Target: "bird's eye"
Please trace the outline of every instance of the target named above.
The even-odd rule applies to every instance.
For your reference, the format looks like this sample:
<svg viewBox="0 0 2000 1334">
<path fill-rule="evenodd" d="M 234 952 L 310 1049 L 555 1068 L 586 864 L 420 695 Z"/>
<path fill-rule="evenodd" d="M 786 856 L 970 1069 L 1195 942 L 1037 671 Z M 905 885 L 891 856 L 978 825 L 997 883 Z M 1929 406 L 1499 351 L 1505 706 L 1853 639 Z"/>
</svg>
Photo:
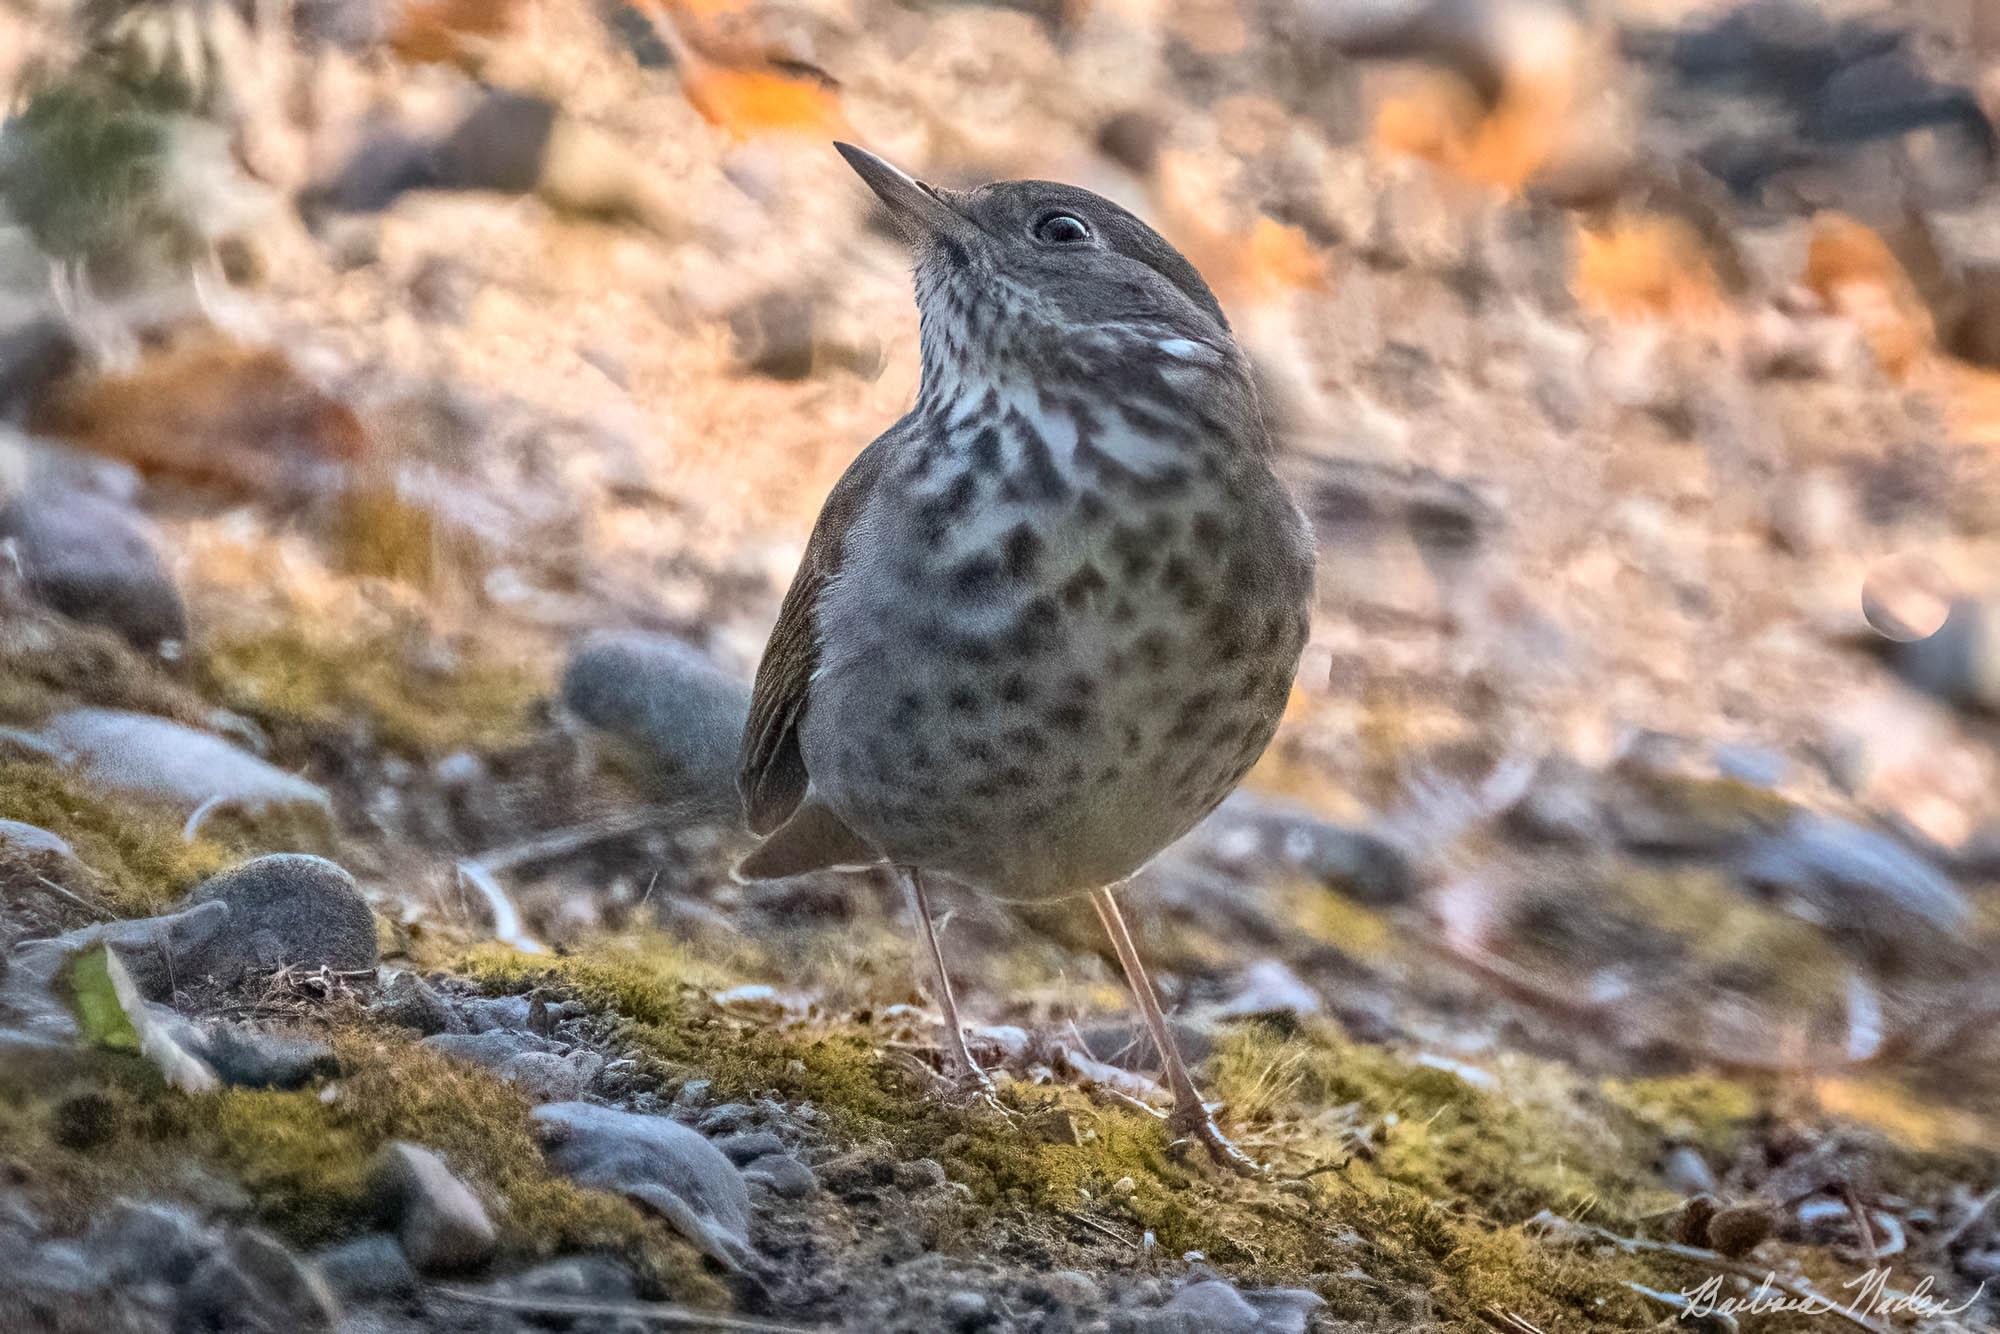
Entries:
<svg viewBox="0 0 2000 1334">
<path fill-rule="evenodd" d="M 1043 217 L 1034 224 L 1033 236 L 1042 243 L 1056 245 L 1073 244 L 1090 240 L 1091 230 L 1084 221 L 1073 215 L 1065 213 L 1053 213 Z"/>
</svg>

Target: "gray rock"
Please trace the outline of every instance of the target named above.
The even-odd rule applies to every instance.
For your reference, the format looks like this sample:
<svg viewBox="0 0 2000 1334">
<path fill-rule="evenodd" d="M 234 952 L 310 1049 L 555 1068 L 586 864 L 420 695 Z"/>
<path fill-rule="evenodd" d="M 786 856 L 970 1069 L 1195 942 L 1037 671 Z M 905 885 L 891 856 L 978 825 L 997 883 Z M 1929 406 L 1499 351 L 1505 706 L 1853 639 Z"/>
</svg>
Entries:
<svg viewBox="0 0 2000 1334">
<path fill-rule="evenodd" d="M 1720 1188 L 1713 1171 L 1701 1153 L 1690 1144 L 1671 1145 L 1662 1155 L 1659 1164 L 1660 1177 L 1667 1186 L 1685 1196 L 1714 1195 Z"/>
<path fill-rule="evenodd" d="M 757 1118 L 757 1108 L 741 1103 L 724 1103 L 708 1109 L 696 1122 L 702 1134 L 713 1136 L 730 1134 L 741 1131 Z"/>
<path fill-rule="evenodd" d="M 1286 1014 L 1303 1017 L 1319 1013 L 1324 1008 L 1320 996 L 1280 960 L 1266 959 L 1252 963 L 1244 971 L 1233 994 L 1210 1009 L 1209 1017 L 1224 1020 L 1274 1014 Z"/>
<path fill-rule="evenodd" d="M 492 90 L 439 145 L 436 155 L 436 183 L 444 188 L 522 193 L 534 190 L 540 181 L 558 111 L 554 104 L 542 98 L 506 90 Z"/>
<path fill-rule="evenodd" d="M 900 1189 L 913 1194 L 936 1188 L 945 1184 L 948 1178 L 944 1167 L 933 1158 L 922 1157 L 896 1164 L 893 1170 L 893 1181 Z"/>
<path fill-rule="evenodd" d="M 1313 1314 L 1327 1304 L 1317 1293 L 1302 1289 L 1273 1288 L 1252 1291 L 1242 1295 L 1261 1317 L 1256 1334 L 1305 1334 Z"/>
<path fill-rule="evenodd" d="M 489 998 L 475 998 L 461 1002 L 458 1012 L 473 1033 L 529 1028 L 533 1002 L 526 996 L 505 996 Z"/>
<path fill-rule="evenodd" d="M 92 1264 L 98 1266 L 107 1282 L 118 1284 L 153 1281 L 177 1285 L 188 1279 L 202 1259 L 219 1244 L 219 1238 L 185 1210 L 163 1203 L 119 1198 L 103 1210 L 84 1241 L 84 1250 Z"/>
<path fill-rule="evenodd" d="M 232 1232 L 223 1247 L 204 1260 L 180 1289 L 174 1330 L 194 1334 L 198 1331 L 269 1331 L 276 1334 L 331 1334 L 340 1320 L 339 1306 L 322 1276 L 267 1233 L 248 1228 Z"/>
<path fill-rule="evenodd" d="M 603 1067 L 603 1059 L 592 1052 L 579 1050 L 563 1055 L 538 1051 L 521 1052 L 501 1064 L 496 1070 L 502 1078 L 516 1085 L 532 1102 L 557 1102 L 574 1101 L 587 1089 Z"/>
<path fill-rule="evenodd" d="M 151 1025 L 172 1040 L 176 1046 L 203 1064 L 226 1085 L 259 1088 L 296 1089 L 318 1078 L 338 1074 L 338 1065 L 331 1046 L 325 1042 L 270 1033 L 251 1025 L 213 1019 L 196 1021 L 168 1004 L 148 1000 L 144 1005 Z"/>
<path fill-rule="evenodd" d="M 0 818 L 0 848 L 18 854 L 58 857 L 65 860 L 75 860 L 75 852 L 66 841 L 57 835 L 33 825 L 15 820 Z"/>
<path fill-rule="evenodd" d="M 62 712 L 43 726 L 37 738 L 64 754 L 87 780 L 109 790 L 146 797 L 190 811 L 211 800 L 256 814 L 277 806 L 304 805 L 330 810 L 330 800 L 322 788 L 273 766 L 220 737 L 158 717 L 113 709 L 85 708 Z"/>
<path fill-rule="evenodd" d="M 1180 1290 L 1154 1317 L 1147 1327 L 1150 1334 L 1257 1334 L 1263 1317 L 1228 1281 L 1212 1279 L 1194 1283 Z"/>
<path fill-rule="evenodd" d="M 366 136 L 334 174 L 309 188 L 301 197 L 301 210 L 310 218 L 322 219 L 327 212 L 366 214 L 384 211 L 406 192 L 434 187 L 438 182 L 437 147 L 433 141 L 389 127 Z"/>
<path fill-rule="evenodd" d="M 743 1131 L 724 1136 L 714 1141 L 717 1147 L 733 1162 L 741 1166 L 768 1155 L 785 1154 L 786 1144 L 775 1133 L 768 1131 Z"/>
<path fill-rule="evenodd" d="M 39 1235 L 43 1227 L 42 1215 L 23 1194 L 12 1192 L 0 1193 L 0 1239 L 23 1244 Z"/>
<path fill-rule="evenodd" d="M 1891 836 L 1844 821 L 1801 813 L 1777 831 L 1750 844 L 1734 862 L 1735 872 L 1748 887 L 1874 952 L 1924 948 L 1923 942 L 1958 933 L 1970 919 L 1971 909 L 1961 892 L 1936 868 Z"/>
<path fill-rule="evenodd" d="M 220 901 L 231 909 L 227 925 L 201 952 L 179 963 L 186 968 L 232 982 L 247 971 L 264 971 L 284 965 L 350 971 L 374 968 L 379 957 L 374 916 L 350 875 L 336 863 L 306 854 L 274 854 L 254 859 L 206 881 L 189 894 L 188 906 Z"/>
<path fill-rule="evenodd" d="M 1040 1280 L 1040 1290 L 1047 1302 L 1054 1306 L 1086 1311 L 1096 1308 L 1102 1301 L 1102 1291 L 1097 1282 L 1085 1273 L 1075 1270 L 1058 1270 L 1047 1274 Z"/>
<path fill-rule="evenodd" d="M 1390 905 L 1406 901 L 1417 885 L 1404 851 L 1375 833 L 1330 823 L 1299 807 L 1251 793 L 1235 793 L 1190 835 L 1190 848 L 1205 862 L 1233 872 L 1287 872 L 1310 878 L 1368 905 Z"/>
<path fill-rule="evenodd" d="M 292 12 L 298 36 L 310 43 L 321 42 L 358 52 L 377 46 L 389 36 L 396 7 L 379 0 L 298 0 Z"/>
<path fill-rule="evenodd" d="M 1507 830 L 1535 842 L 1575 845 L 1593 843 L 1608 831 L 1601 806 L 1596 775 L 1570 757 L 1557 754 L 1541 759 L 1526 791 L 1502 813 Z"/>
<path fill-rule="evenodd" d="M 204 1060 L 225 1083 L 246 1088 L 296 1089 L 316 1079 L 338 1074 L 338 1064 L 331 1046 L 325 1042 L 270 1033 L 246 1024 L 220 1022 L 207 1026 L 206 1040 L 189 1050 Z"/>
<path fill-rule="evenodd" d="M 556 1044 L 527 1031 L 495 1031 L 474 1034 L 443 1033 L 424 1039 L 422 1044 L 450 1057 L 497 1071 L 516 1057 L 529 1052 L 552 1053 Z"/>
<path fill-rule="evenodd" d="M 10 327 L 0 335 L 0 412 L 11 418 L 28 417 L 52 384 L 67 375 L 79 360 L 81 351 L 71 324 L 52 315 L 42 315 Z"/>
<path fill-rule="evenodd" d="M 152 528 L 140 515 L 114 500 L 84 491 L 37 485 L 0 507 L 0 541 L 12 539 L 29 587 L 38 600 L 66 617 L 108 627 L 142 650 L 151 651 L 186 639 L 188 622 L 180 594 L 158 553 Z"/>
<path fill-rule="evenodd" d="M 643 781 L 663 800 L 684 805 L 691 815 L 734 823 L 740 818 L 735 779 L 741 736 L 749 705 L 749 686 L 718 668 L 698 651 L 672 637 L 635 632 L 603 633 L 587 636 L 573 652 L 562 681 L 562 701 L 579 719 L 622 743 Z"/>
<path fill-rule="evenodd" d="M 398 1238 L 410 1263 L 422 1273 L 454 1273 L 476 1268 L 491 1257 L 497 1245 L 497 1233 L 478 1197 L 430 1149 L 396 1140 L 382 1147 L 371 1170 L 371 1190 L 384 1208 L 395 1218 Z"/>
<path fill-rule="evenodd" d="M 523 1272 L 502 1285 L 508 1292 L 526 1296 L 579 1300 L 616 1301 L 628 1300 L 637 1294 L 637 1284 L 629 1269 L 614 1260 L 597 1256 L 573 1256 L 552 1261 Z"/>
<path fill-rule="evenodd" d="M 7 1259 L 7 1279 L 13 1290 L 10 1294 L 0 1288 L 0 1293 L 15 1298 L 39 1298 L 42 1302 L 60 1307 L 68 1302 L 99 1290 L 111 1281 L 104 1270 L 92 1261 L 80 1245 L 59 1242 L 23 1246 L 9 1253 Z"/>
<path fill-rule="evenodd" d="M 1784 782 L 1790 767 L 1784 755 L 1765 747 L 1743 744 L 1726 744 L 1717 747 L 1714 756 L 1715 767 L 1722 776 L 1755 786 L 1775 789 Z"/>
<path fill-rule="evenodd" d="M 730 1268 L 741 1268 L 748 1259 L 749 1193 L 740 1170 L 703 1135 L 666 1117 L 635 1114 L 578 1102 L 546 1105 L 535 1111 L 551 1168 L 582 1185 L 625 1194 L 660 1213 L 700 1249 Z"/>
<path fill-rule="evenodd" d="M 780 1197 L 787 1199 L 805 1199 L 816 1193 L 819 1187 L 818 1179 L 809 1167 L 788 1153 L 773 1153 L 758 1157 L 744 1168 L 745 1180 L 762 1185 Z"/>
<path fill-rule="evenodd" d="M 986 1328 L 994 1322 L 995 1317 L 987 1298 L 981 1293 L 969 1289 L 951 1293 L 942 1304 L 941 1313 L 949 1328 L 961 1331 L 974 1331 Z"/>
<path fill-rule="evenodd" d="M 396 1238 L 388 1233 L 373 1233 L 317 1253 L 310 1258 L 333 1293 L 345 1302 L 362 1302 L 406 1295 L 416 1290 L 418 1278 Z"/>
<path fill-rule="evenodd" d="M 777 288 L 750 299 L 730 312 L 728 319 L 736 364 L 744 371 L 782 381 L 807 380 L 815 370 L 815 328 L 819 306 L 814 294 Z"/>
<path fill-rule="evenodd" d="M 1928 637 L 1907 641 L 1882 638 L 1872 643 L 1890 667 L 1912 687 L 1963 708 L 2000 712 L 2000 620 L 1992 607 L 1970 598 L 1954 602 L 1943 625 Z"/>
<path fill-rule="evenodd" d="M 384 1020 L 426 1036 L 444 1033 L 455 1027 L 453 1011 L 433 988 L 413 973 L 400 972 L 393 977 L 370 1006 L 372 1012 Z"/>
</svg>

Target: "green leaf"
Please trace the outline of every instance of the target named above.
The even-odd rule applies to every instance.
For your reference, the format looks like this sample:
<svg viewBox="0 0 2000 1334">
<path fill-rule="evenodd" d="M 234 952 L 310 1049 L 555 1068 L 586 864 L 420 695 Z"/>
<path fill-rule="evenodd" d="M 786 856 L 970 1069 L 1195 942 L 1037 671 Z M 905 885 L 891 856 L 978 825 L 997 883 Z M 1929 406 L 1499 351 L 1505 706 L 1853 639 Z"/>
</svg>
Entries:
<svg viewBox="0 0 2000 1334">
<path fill-rule="evenodd" d="M 190 1093 L 211 1090 L 220 1085 L 215 1073 L 200 1059 L 180 1046 L 169 1031 L 147 1009 L 145 1001 L 115 952 L 101 944 L 79 955 L 71 965 L 70 982 L 79 1024 L 86 1039 L 105 1049 L 138 1052 L 154 1064 L 170 1086 Z"/>
<path fill-rule="evenodd" d="M 139 1035 L 120 998 L 111 973 L 112 962 L 109 946 L 99 945 L 76 957 L 71 966 L 70 983 L 76 1015 L 84 1037 L 92 1044 L 114 1050 L 136 1052 L 141 1049 Z"/>
</svg>

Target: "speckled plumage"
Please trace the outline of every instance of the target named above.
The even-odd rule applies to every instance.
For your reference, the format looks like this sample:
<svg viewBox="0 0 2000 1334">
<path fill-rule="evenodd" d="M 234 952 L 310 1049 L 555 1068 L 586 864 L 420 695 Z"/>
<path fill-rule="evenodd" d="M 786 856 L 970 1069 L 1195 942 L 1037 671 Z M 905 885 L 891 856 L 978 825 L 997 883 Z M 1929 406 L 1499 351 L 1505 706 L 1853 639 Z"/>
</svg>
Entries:
<svg viewBox="0 0 2000 1334">
<path fill-rule="evenodd" d="M 1308 528 L 1269 468 L 1270 443 L 1247 367 L 1214 300 L 1190 266 L 1132 216 L 1087 192 L 1043 182 L 1006 182 L 948 200 L 977 228 L 920 248 L 916 285 L 923 322 L 924 383 L 914 410 L 868 448 L 836 489 L 816 539 L 784 617 L 809 617 L 813 663 L 778 745 L 760 748 L 759 708 L 746 741 L 744 784 L 754 827 L 776 830 L 748 873 L 879 859 L 940 872 L 1001 897 L 1042 899 L 1120 882 L 1215 807 L 1271 740 L 1306 637 L 1312 560 Z M 1086 217 L 1105 250 L 1036 247 L 1033 221 L 1052 208 Z M 759 699 L 784 688 L 772 669 L 797 668 L 767 655 Z M 792 801 L 759 803 L 775 766 Z M 802 638 L 781 623 L 773 652 Z"/>
<path fill-rule="evenodd" d="M 1314 567 L 1308 526 L 1269 468 L 1270 441 L 1251 376 L 1215 298 L 1189 263 L 1133 215 L 1086 191 L 1044 181 L 1001 182 L 962 195 L 923 185 L 871 154 L 840 147 L 915 245 L 924 379 L 915 409 L 865 450 L 830 493 L 759 667 L 738 776 L 750 827 L 767 838 L 739 869 L 751 879 L 884 860 L 901 869 L 927 940 L 953 1065 L 991 1092 L 966 1046 L 922 874 L 941 871 L 988 895 L 1030 899 L 1089 893 L 1166 1065 L 1173 1131 L 1240 1172 L 1257 1168 L 1223 1136 L 1182 1060 L 1111 889 L 1202 818 L 1236 785 L 1274 735 L 1307 634 Z"/>
</svg>

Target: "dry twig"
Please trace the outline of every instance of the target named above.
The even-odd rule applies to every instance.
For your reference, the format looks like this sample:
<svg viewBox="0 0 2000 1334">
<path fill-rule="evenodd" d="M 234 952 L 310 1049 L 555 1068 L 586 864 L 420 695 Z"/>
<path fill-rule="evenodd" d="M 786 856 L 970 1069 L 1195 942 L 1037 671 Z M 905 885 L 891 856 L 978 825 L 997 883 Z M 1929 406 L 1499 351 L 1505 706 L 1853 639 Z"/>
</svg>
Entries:
<svg viewBox="0 0 2000 1334">
<path fill-rule="evenodd" d="M 807 1327 L 719 1314 L 667 1303 L 629 1303 L 577 1300 L 509 1297 L 446 1287 L 437 1290 L 450 1299 L 484 1307 L 533 1315 L 638 1319 L 673 1327 L 736 1332 L 743 1334 L 812 1334 Z"/>
<path fill-rule="evenodd" d="M 1874 1334 L 1893 1334 L 1886 1326 L 1850 1310 L 1805 1281 L 1782 1278 L 1770 1270 L 1728 1258 L 1715 1251 L 1689 1245 L 1624 1236 L 1611 1230 L 1544 1211 L 1529 1222 L 1551 1236 L 1576 1236 L 1580 1234 L 1609 1243 L 1629 1253 L 1650 1253 L 1670 1256 L 1755 1283 L 1795 1299 L 1825 1308 L 1824 1313 Z"/>
</svg>

